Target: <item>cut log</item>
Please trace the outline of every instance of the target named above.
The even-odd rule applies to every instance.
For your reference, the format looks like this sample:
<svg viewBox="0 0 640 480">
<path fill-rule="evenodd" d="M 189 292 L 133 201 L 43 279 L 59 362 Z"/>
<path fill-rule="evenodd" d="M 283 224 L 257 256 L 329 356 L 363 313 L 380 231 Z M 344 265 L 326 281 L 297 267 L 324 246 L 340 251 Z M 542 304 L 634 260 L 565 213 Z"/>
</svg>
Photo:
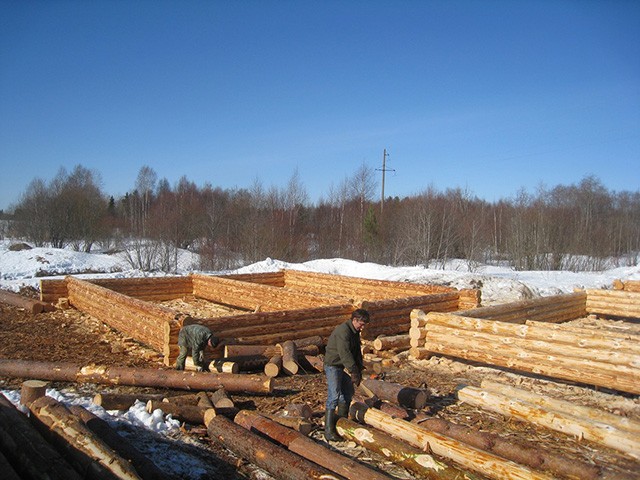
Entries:
<svg viewBox="0 0 640 480">
<path fill-rule="evenodd" d="M 0 291 L 0 303 L 4 303 L 10 305 L 12 305 L 25 310 L 30 313 L 34 314 L 38 314 L 44 311 L 52 311 L 56 309 L 51 304 L 17 294 L 1 290 Z"/>
<path fill-rule="evenodd" d="M 146 412 L 151 413 L 158 409 L 161 410 L 165 415 L 170 413 L 173 417 L 182 422 L 186 422 L 195 425 L 204 424 L 204 413 L 208 408 L 195 405 L 180 404 L 176 404 L 169 402 L 161 402 L 150 400 L 146 406 Z"/>
<path fill-rule="evenodd" d="M 388 350 L 401 349 L 405 350 L 410 348 L 410 337 L 405 334 L 403 335 L 387 336 L 383 336 L 376 338 L 373 342 L 373 348 L 378 351 L 381 350 Z"/>
<path fill-rule="evenodd" d="M 234 344 L 225 346 L 224 357 L 256 355 L 261 355 L 266 357 L 270 357 L 277 354 L 281 354 L 281 349 L 276 345 L 255 345 Z M 322 337 L 317 336 L 293 340 L 299 355 L 317 355 L 320 349 L 323 345 Z"/>
<path fill-rule="evenodd" d="M 21 478 L 27 478 L 37 480 L 65 479 L 74 480 L 81 480 L 81 476 L 43 436 L 35 429 L 26 416 L 17 410 L 14 405 L 0 392 L 0 449 L 5 455 Z"/>
<path fill-rule="evenodd" d="M 166 396 L 162 394 L 128 394 L 106 393 L 96 394 L 93 398 L 92 402 L 97 405 L 101 406 L 106 410 L 127 410 L 138 400 L 146 404 L 150 400 L 160 401 Z"/>
<path fill-rule="evenodd" d="M 343 478 L 326 469 L 311 462 L 247 430 L 224 417 L 216 416 L 207 420 L 207 429 L 209 437 L 216 442 L 232 451 L 237 455 L 262 468 L 278 479 L 285 480 L 330 480 Z"/>
<path fill-rule="evenodd" d="M 171 403 L 178 406 L 185 405 L 194 406 L 198 405 L 200 399 L 197 394 L 183 394 L 181 395 L 175 395 L 170 397 L 166 397 L 166 396 L 162 398 L 162 402 L 166 402 Z"/>
<path fill-rule="evenodd" d="M 82 420 L 85 425 L 111 448 L 121 456 L 132 464 L 138 474 L 145 480 L 169 480 L 170 476 L 162 472 L 157 465 L 139 451 L 127 438 L 120 435 L 106 422 L 87 410 L 83 407 L 78 405 L 72 405 L 69 409 L 72 413 Z"/>
<path fill-rule="evenodd" d="M 211 399 L 207 393 L 208 392 L 198 392 L 197 396 L 199 400 L 197 405 L 200 407 L 213 408 L 214 408 L 214 405 Z"/>
<path fill-rule="evenodd" d="M 361 384 L 375 395 L 382 400 L 386 400 L 404 407 L 414 409 L 421 409 L 426 405 L 428 398 L 428 394 L 425 390 L 406 386 L 395 383 L 372 379 L 363 379 Z"/>
<path fill-rule="evenodd" d="M 282 361 L 282 370 L 288 375 L 294 375 L 298 373 L 299 367 L 296 359 L 297 355 L 296 346 L 294 342 L 289 340 L 277 345 L 281 349 Z"/>
<path fill-rule="evenodd" d="M 297 431 L 306 436 L 307 436 L 316 428 L 315 424 L 308 419 L 301 417 L 289 416 L 285 416 L 276 414 L 260 413 L 264 416 L 284 426 Z"/>
<path fill-rule="evenodd" d="M 319 356 L 315 356 L 305 355 L 304 358 L 306 362 L 307 363 L 314 369 L 318 372 L 323 372 L 324 368 L 324 366 L 323 359 Z"/>
<path fill-rule="evenodd" d="M 531 469 L 488 452 L 476 448 L 437 433 L 429 431 L 419 426 L 403 420 L 393 418 L 376 409 L 370 408 L 363 404 L 355 404 L 353 409 L 356 414 L 356 419 L 381 430 L 405 441 L 416 447 L 432 452 L 440 457 L 450 459 L 466 469 L 470 469 L 487 477 L 496 479 L 523 480 L 543 479 L 552 480 L 552 476 Z"/>
<path fill-rule="evenodd" d="M 474 479 L 478 476 L 466 471 L 462 471 L 456 467 L 450 466 L 422 450 L 401 441 L 377 429 L 358 424 L 345 418 L 339 418 L 336 425 L 339 435 L 345 439 L 353 441 L 369 450 L 381 455 L 390 461 L 421 477 L 432 479 L 445 480 Z"/>
<path fill-rule="evenodd" d="M 482 389 L 491 391 L 541 407 L 545 409 L 556 411 L 586 420 L 609 425 L 617 429 L 634 433 L 640 434 L 640 422 L 634 420 L 630 418 L 610 413 L 605 411 L 590 407 L 578 405 L 576 403 L 536 394 L 532 392 L 508 385 L 487 380 L 483 380 L 481 384 Z"/>
<path fill-rule="evenodd" d="M 440 434 L 479 449 L 490 452 L 503 458 L 534 469 L 547 471 L 562 478 L 578 478 L 582 480 L 596 480 L 599 476 L 599 469 L 592 465 L 557 454 L 535 445 L 524 442 L 515 441 L 510 438 L 504 438 L 498 435 L 457 424 L 439 418 L 427 417 L 418 422 L 420 426 L 426 430 Z"/>
<path fill-rule="evenodd" d="M 267 377 L 271 378 L 275 378 L 280 374 L 282 367 L 282 356 L 278 354 L 271 357 L 267 363 L 264 368 L 264 372 Z"/>
<path fill-rule="evenodd" d="M 140 477 L 132 466 L 112 449 L 75 416 L 61 403 L 50 397 L 45 396 L 33 401 L 30 406 L 31 419 L 36 427 L 45 438 L 52 443 L 70 459 L 87 478 L 104 479 L 116 479 L 140 480 Z"/>
<path fill-rule="evenodd" d="M 520 399 L 516 399 L 498 392 L 484 390 L 474 387 L 465 387 L 458 390 L 458 398 L 462 401 L 495 412 L 529 422 L 533 420 L 538 424 L 566 434 L 571 435 L 601 444 L 622 452 L 635 459 L 640 459 L 640 441 L 637 432 L 627 432 L 608 425 L 532 404 Z"/>
<path fill-rule="evenodd" d="M 228 396 L 224 388 L 220 388 L 215 391 L 210 393 L 209 395 L 214 407 L 221 409 L 226 408 L 233 408 L 235 407 L 234 403 Z"/>
<path fill-rule="evenodd" d="M 310 406 L 306 403 L 292 403 L 286 405 L 282 411 L 282 415 L 286 417 L 301 417 L 308 420 L 313 416 L 313 411 Z"/>
<path fill-rule="evenodd" d="M 248 430 L 256 430 L 283 445 L 291 451 L 335 473 L 351 480 L 374 479 L 389 479 L 390 477 L 331 450 L 295 431 L 285 427 L 255 412 L 240 410 L 234 421 Z"/>
<path fill-rule="evenodd" d="M 56 381 L 118 385 L 127 385 L 171 388 L 201 391 L 209 391 L 223 387 L 230 392 L 271 393 L 272 389 L 272 379 L 263 376 L 253 375 L 214 374 L 203 372 L 188 372 L 172 370 L 148 369 L 124 367 L 85 366 L 69 363 L 56 363 L 16 360 L 0 359 L 0 375 L 22 378 L 38 378 Z"/>
<path fill-rule="evenodd" d="M 43 396 L 45 396 L 48 383 L 44 381 L 40 380 L 27 380 L 22 383 L 20 401 L 21 405 L 29 406 L 31 402 Z"/>
</svg>

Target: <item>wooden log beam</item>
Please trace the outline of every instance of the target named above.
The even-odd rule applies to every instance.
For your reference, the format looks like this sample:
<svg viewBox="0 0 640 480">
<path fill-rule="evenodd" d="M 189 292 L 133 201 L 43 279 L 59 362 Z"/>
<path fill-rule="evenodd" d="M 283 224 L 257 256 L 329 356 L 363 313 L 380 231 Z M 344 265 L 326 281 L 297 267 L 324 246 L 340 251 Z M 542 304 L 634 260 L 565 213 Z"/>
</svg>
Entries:
<svg viewBox="0 0 640 480">
<path fill-rule="evenodd" d="M 585 315 L 586 311 L 585 307 L 587 295 L 583 292 L 575 292 L 575 293 L 542 297 L 534 299 L 507 303 L 507 304 L 465 310 L 457 312 L 458 315 L 476 318 L 481 318 L 498 320 L 513 323 L 524 323 L 525 320 L 530 319 L 536 320 L 536 317 L 542 317 L 549 318 L 549 313 L 558 309 L 561 305 L 567 307 L 575 307 L 575 319 Z"/>
<path fill-rule="evenodd" d="M 172 477 L 162 472 L 156 464 L 143 454 L 125 437 L 118 434 L 108 423 L 79 405 L 73 405 L 69 407 L 70 412 L 76 416 L 96 435 L 119 455 L 126 460 L 131 463 L 137 473 L 145 480 L 168 480 Z"/>
<path fill-rule="evenodd" d="M 107 393 L 99 393 L 93 397 L 92 402 L 96 405 L 101 406 L 106 410 L 127 410 L 138 400 L 146 404 L 150 400 L 155 400 L 160 401 L 166 396 L 161 394 L 129 394 Z"/>
<path fill-rule="evenodd" d="M 203 372 L 188 372 L 172 370 L 150 369 L 124 367 L 86 366 L 61 362 L 54 363 L 19 360 L 0 359 L 0 375 L 21 378 L 37 378 L 55 381 L 117 385 L 125 385 L 174 388 L 187 390 L 206 391 L 215 390 L 222 387 L 231 392 L 268 393 L 272 391 L 273 380 L 264 376 L 243 374 L 239 375 L 227 374 L 215 374 Z"/>
<path fill-rule="evenodd" d="M 27 380 L 23 382 L 21 387 L 20 404 L 28 407 L 30 403 L 39 398 L 46 395 L 46 390 L 48 383 L 44 381 L 40 380 L 35 380 Z"/>
<path fill-rule="evenodd" d="M 21 478 L 27 478 L 37 480 L 65 479 L 74 480 L 81 480 L 81 476 L 43 436 L 36 430 L 25 415 L 18 411 L 4 395 L 0 392 L 0 449 L 6 456 Z"/>
<path fill-rule="evenodd" d="M 370 408 L 363 404 L 352 404 L 356 419 L 403 440 L 416 447 L 431 452 L 440 457 L 449 459 L 466 469 L 472 470 L 493 479 L 524 480 L 550 480 L 554 477 L 544 473 L 536 471 L 488 452 L 476 448 L 437 433 L 429 431 L 419 426 L 404 420 L 395 419 L 374 408 Z"/>
<path fill-rule="evenodd" d="M 613 288 L 617 290 L 622 290 L 630 292 L 640 292 L 640 280 L 628 280 L 624 281 L 618 280 L 614 280 L 613 284 Z"/>
<path fill-rule="evenodd" d="M 536 470 L 548 471 L 561 478 L 578 478 L 582 480 L 596 480 L 600 474 L 600 470 L 592 465 L 564 456 L 529 443 L 502 437 L 492 433 L 475 429 L 467 426 L 456 424 L 440 418 L 428 417 L 420 420 L 419 425 L 425 429 L 465 443 L 476 448 L 487 451 L 506 459 Z"/>
<path fill-rule="evenodd" d="M 257 435 L 224 417 L 216 416 L 206 420 L 208 435 L 212 440 L 229 449 L 237 455 L 262 468 L 278 479 L 285 480 L 338 480 L 342 478 L 326 469 L 307 460 L 296 454 L 274 444 L 270 441 Z"/>
<path fill-rule="evenodd" d="M 373 379 L 363 379 L 361 385 L 382 400 L 388 401 L 407 408 L 416 409 L 422 409 L 426 405 L 428 398 L 428 394 L 425 390 L 406 386 L 400 384 Z"/>
<path fill-rule="evenodd" d="M 1 290 L 0 291 L 0 303 L 4 303 L 10 305 L 23 309 L 32 314 L 38 314 L 47 311 L 52 311 L 56 309 L 52 305 L 39 300 L 30 298 L 17 294 Z"/>
<path fill-rule="evenodd" d="M 204 424 L 204 414 L 210 408 L 206 407 L 201 407 L 196 405 L 180 404 L 169 402 L 149 400 L 146 405 L 146 410 L 148 413 L 152 413 L 156 410 L 161 410 L 165 415 L 170 414 L 179 421 L 189 423 L 195 425 Z"/>
<path fill-rule="evenodd" d="M 46 439 L 56 445 L 59 450 L 64 451 L 66 456 L 89 478 L 102 479 L 138 480 L 142 479 L 132 466 L 97 436 L 78 418 L 74 415 L 61 403 L 50 397 L 44 396 L 32 402 L 30 406 L 31 418 L 36 427 Z"/>
<path fill-rule="evenodd" d="M 294 375 L 298 373 L 299 367 L 297 361 L 297 351 L 296 346 L 294 342 L 290 340 L 284 342 L 277 345 L 281 349 L 282 363 L 282 370 L 288 375 Z"/>
<path fill-rule="evenodd" d="M 448 465 L 422 450 L 395 438 L 377 429 L 362 425 L 345 418 L 339 418 L 336 425 L 340 436 L 356 443 L 415 474 L 428 479 L 449 480 L 467 479 L 472 480 L 479 477 L 467 471 L 463 471 L 456 467 Z"/>
<path fill-rule="evenodd" d="M 403 349 L 410 349 L 410 336 L 405 334 L 400 335 L 390 336 L 381 336 L 377 338 L 373 341 L 373 348 L 378 351 L 382 350 Z"/>
<path fill-rule="evenodd" d="M 283 445 L 291 451 L 339 475 L 351 480 L 374 479 L 380 480 L 392 478 L 387 475 L 359 463 L 350 458 L 330 450 L 322 445 L 296 431 L 283 426 L 257 413 L 242 409 L 236 416 L 234 421 L 248 430 L 256 430 Z"/>
<path fill-rule="evenodd" d="M 604 445 L 622 452 L 635 459 L 640 459 L 640 442 L 637 432 L 632 433 L 615 428 L 610 425 L 603 424 L 532 404 L 520 399 L 515 400 L 511 397 L 498 392 L 485 390 L 475 387 L 465 387 L 457 391 L 458 398 L 462 401 L 478 407 L 529 422 L 534 419 L 536 423 L 548 428 Z"/>
</svg>

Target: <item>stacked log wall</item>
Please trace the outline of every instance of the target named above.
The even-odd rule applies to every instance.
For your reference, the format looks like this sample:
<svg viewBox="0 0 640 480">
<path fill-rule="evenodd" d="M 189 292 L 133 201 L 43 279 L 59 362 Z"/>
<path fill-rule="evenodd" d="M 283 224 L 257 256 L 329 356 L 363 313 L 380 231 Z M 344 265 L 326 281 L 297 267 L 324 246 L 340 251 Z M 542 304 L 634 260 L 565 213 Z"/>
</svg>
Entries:
<svg viewBox="0 0 640 480">
<path fill-rule="evenodd" d="M 574 293 L 550 296 L 498 305 L 457 311 L 456 315 L 476 318 L 489 319 L 504 322 L 523 324 L 528 320 L 558 323 L 579 318 L 586 316 L 587 311 L 586 307 L 587 295 L 584 291 Z"/>
<path fill-rule="evenodd" d="M 174 276 L 172 277 L 146 277 L 126 278 L 92 279 L 83 280 L 89 283 L 103 287 L 133 298 L 148 301 L 164 301 L 179 298 L 193 294 L 192 280 L 190 276 L 180 277 Z M 40 280 L 40 294 L 41 300 L 55 304 L 61 298 L 68 297 L 68 291 L 66 279 L 60 280 Z"/>
<path fill-rule="evenodd" d="M 586 289 L 586 311 L 591 314 L 610 316 L 634 318 L 640 318 L 640 292 L 626 290 L 606 290 Z"/>
<path fill-rule="evenodd" d="M 237 274 L 221 275 L 218 277 L 234 280 L 258 284 L 268 285 L 281 288 L 285 287 L 284 270 L 280 270 L 276 272 L 251 273 L 245 274 Z"/>
<path fill-rule="evenodd" d="M 618 280 L 613 281 L 613 288 L 616 290 L 622 290 L 630 292 L 640 292 L 640 280 L 628 280 L 624 281 Z"/>
<path fill-rule="evenodd" d="M 229 305 L 249 310 L 276 311 L 336 305 L 335 299 L 327 298 L 318 295 L 305 292 L 294 292 L 274 286 L 251 283 L 219 277 L 197 274 L 193 274 L 193 295 L 221 304 Z"/>
<path fill-rule="evenodd" d="M 609 332 L 585 328 L 579 333 L 575 333 L 576 327 L 562 335 L 557 335 L 558 328 L 553 336 L 543 333 L 544 326 L 533 324 L 523 325 L 433 312 L 427 314 L 421 328 L 425 329 L 425 349 L 431 352 L 530 373 L 541 374 L 549 377 L 589 384 L 635 394 L 640 394 L 638 367 L 640 363 L 640 348 L 636 339 L 621 339 L 617 333 L 608 338 Z M 588 341 L 594 336 L 594 341 Z"/>
<path fill-rule="evenodd" d="M 68 277 L 67 284 L 69 301 L 72 306 L 93 316 L 115 329 L 156 350 L 161 353 L 165 354 L 166 331 L 170 324 L 175 324 L 173 330 L 183 320 L 185 316 L 171 309 L 133 298 L 86 281 Z"/>
</svg>

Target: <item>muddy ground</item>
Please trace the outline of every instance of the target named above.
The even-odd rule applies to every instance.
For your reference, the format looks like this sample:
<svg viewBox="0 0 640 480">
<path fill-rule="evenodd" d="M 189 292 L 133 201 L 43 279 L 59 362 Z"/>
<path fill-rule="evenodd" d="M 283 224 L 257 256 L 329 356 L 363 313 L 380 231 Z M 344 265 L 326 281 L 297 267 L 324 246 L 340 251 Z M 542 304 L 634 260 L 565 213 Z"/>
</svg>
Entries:
<svg viewBox="0 0 640 480">
<path fill-rule="evenodd" d="M 454 389 L 462 384 L 479 386 L 484 378 L 522 387 L 548 396 L 567 400 L 640 420 L 640 397 L 580 385 L 541 378 L 439 357 L 411 362 L 404 353 L 394 356 L 388 355 L 390 365 L 381 373 L 385 380 L 428 389 L 430 399 L 425 412 L 454 422 L 530 444 L 539 449 L 551 451 L 615 472 L 640 479 L 640 463 L 612 449 L 488 412 L 457 402 Z M 72 309 L 34 315 L 17 308 L 0 303 L 0 358 L 150 368 L 165 368 L 158 354 L 133 340 L 123 336 L 95 318 Z M 131 439 L 139 439 L 137 446 L 151 456 L 158 456 L 158 444 L 164 443 L 164 459 L 154 458 L 176 478 L 270 479 L 264 471 L 240 459 L 224 448 L 210 441 L 203 426 L 186 425 L 162 441 L 157 434 L 125 428 L 122 433 Z M 326 396 L 323 374 L 310 372 L 276 379 L 274 392 L 270 395 L 232 395 L 238 407 L 276 414 L 289 403 L 306 403 L 313 409 L 318 429 L 311 437 L 322 442 L 321 425 Z M 331 447 L 382 470 L 396 478 L 417 478 L 350 442 L 336 442 Z M 177 393 L 147 388 L 54 383 L 50 386 L 59 390 L 75 392 L 89 398 L 98 393 L 119 391 L 125 393 Z M 597 328 L 627 329 L 640 337 L 640 325 L 583 318 L 583 322 Z M 19 389 L 23 379 L 0 377 L 0 390 Z M 196 467 L 171 465 L 191 456 Z M 147 437 L 153 437 L 154 448 L 147 447 Z"/>
</svg>

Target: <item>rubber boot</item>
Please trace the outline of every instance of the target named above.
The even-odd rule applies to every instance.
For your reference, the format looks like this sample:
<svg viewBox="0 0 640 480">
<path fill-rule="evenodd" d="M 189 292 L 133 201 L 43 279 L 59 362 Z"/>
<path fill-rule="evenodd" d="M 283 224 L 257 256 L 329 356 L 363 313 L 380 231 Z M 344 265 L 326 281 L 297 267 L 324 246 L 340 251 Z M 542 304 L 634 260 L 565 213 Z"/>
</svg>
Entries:
<svg viewBox="0 0 640 480">
<path fill-rule="evenodd" d="M 349 405 L 346 403 L 339 403 L 337 409 L 337 417 L 340 418 L 348 418 L 349 414 Z"/>
<path fill-rule="evenodd" d="M 337 420 L 336 413 L 334 409 L 327 409 L 325 412 L 325 423 L 324 436 L 327 441 L 337 441 L 341 440 L 336 431 L 336 424 Z"/>
</svg>

